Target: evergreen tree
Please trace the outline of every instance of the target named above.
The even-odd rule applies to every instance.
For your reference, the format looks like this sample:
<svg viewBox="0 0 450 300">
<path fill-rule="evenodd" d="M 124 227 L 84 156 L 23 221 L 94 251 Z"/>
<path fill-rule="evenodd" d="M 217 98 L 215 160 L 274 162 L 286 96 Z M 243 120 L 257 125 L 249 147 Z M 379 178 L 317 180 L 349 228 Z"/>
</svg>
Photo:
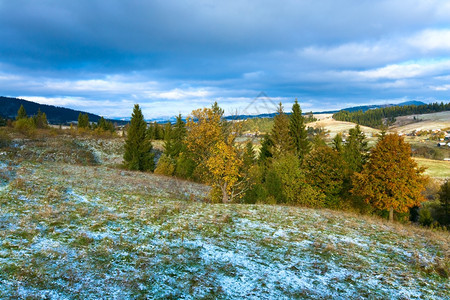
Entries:
<svg viewBox="0 0 450 300">
<path fill-rule="evenodd" d="M 450 182 L 448 179 L 441 187 L 438 193 L 439 196 L 439 200 L 442 208 L 443 219 L 442 221 L 443 225 L 449 225 L 450 223 Z"/>
<path fill-rule="evenodd" d="M 21 105 L 18 111 L 16 119 L 17 120 L 28 118 L 25 108 Z"/>
<path fill-rule="evenodd" d="M 284 113 L 282 103 L 281 105 L 281 101 L 277 110 L 277 114 L 274 118 L 274 124 L 271 132 L 270 139 L 271 137 L 272 146 L 270 150 L 272 156 L 277 157 L 294 151 L 294 146 L 290 135 L 289 126 L 289 120 L 288 116 Z"/>
<path fill-rule="evenodd" d="M 33 117 L 33 121 L 37 129 L 38 128 L 45 128 L 48 126 L 48 122 L 47 119 L 46 114 L 41 112 L 39 108 L 38 111 L 36 115 L 34 116 Z"/>
<path fill-rule="evenodd" d="M 248 141 L 245 146 L 244 152 L 243 155 L 243 164 L 245 169 L 248 170 L 253 166 L 256 160 L 255 157 L 255 153 L 253 147 L 253 143 L 250 141 Z"/>
<path fill-rule="evenodd" d="M 176 118 L 176 121 L 173 127 L 172 134 L 171 136 L 173 141 L 172 146 L 167 152 L 167 154 L 173 157 L 178 157 L 181 153 L 185 151 L 185 146 L 184 142 L 186 137 L 186 125 L 182 118 L 180 113 Z"/>
<path fill-rule="evenodd" d="M 367 157 L 368 146 L 365 135 L 361 130 L 359 125 L 356 125 L 355 128 L 349 129 L 349 136 L 346 143 L 343 148 L 343 157 L 347 164 L 349 168 L 352 172 L 361 172 L 363 166 L 366 161 Z"/>
<path fill-rule="evenodd" d="M 153 171 L 154 167 L 154 154 L 151 152 L 152 148 L 151 140 L 147 137 L 146 130 L 147 125 L 138 104 L 137 103 L 134 107 L 130 124 L 127 134 L 127 138 L 125 144 L 124 163 L 125 167 L 131 170 L 149 171 Z"/>
<path fill-rule="evenodd" d="M 363 166 L 363 170 L 359 173 L 354 173 L 352 182 L 354 186 L 351 193 L 364 197 L 365 201 L 378 209 L 385 210 L 389 210 L 389 220 L 393 222 L 393 217 L 394 211 L 401 212 L 407 212 L 410 207 L 417 206 L 425 200 L 422 192 L 428 179 L 422 175 L 425 169 L 417 167 L 417 164 L 411 156 L 411 147 L 403 139 L 396 134 L 388 134 L 379 140 L 371 153 L 368 162 Z"/>
<path fill-rule="evenodd" d="M 292 109 L 292 113 L 289 119 L 289 132 L 296 152 L 300 159 L 303 159 L 306 154 L 310 151 L 310 146 L 307 133 L 305 126 L 305 120 L 303 116 L 302 117 L 302 112 L 297 100 L 296 99 Z"/>
<path fill-rule="evenodd" d="M 326 196 L 325 205 L 330 208 L 339 209 L 344 208 L 341 195 L 344 187 L 344 181 L 345 163 L 338 152 L 326 146 L 322 146 L 312 150 L 306 157 L 303 162 L 303 169 L 305 169 L 306 175 L 306 179 L 309 184 L 317 189 Z"/>
<path fill-rule="evenodd" d="M 343 148 L 343 140 L 342 135 L 341 133 L 337 133 L 335 137 L 333 139 L 333 149 L 337 151 L 338 152 L 342 152 Z"/>
<path fill-rule="evenodd" d="M 271 151 L 272 145 L 273 145 L 269 135 L 267 134 L 265 134 L 262 140 L 261 145 L 260 151 L 258 159 L 259 163 L 263 163 L 262 164 L 266 162 L 268 158 L 272 157 Z"/>
<path fill-rule="evenodd" d="M 88 114 L 85 114 L 79 113 L 78 120 L 78 128 L 89 128 L 89 118 Z"/>
</svg>

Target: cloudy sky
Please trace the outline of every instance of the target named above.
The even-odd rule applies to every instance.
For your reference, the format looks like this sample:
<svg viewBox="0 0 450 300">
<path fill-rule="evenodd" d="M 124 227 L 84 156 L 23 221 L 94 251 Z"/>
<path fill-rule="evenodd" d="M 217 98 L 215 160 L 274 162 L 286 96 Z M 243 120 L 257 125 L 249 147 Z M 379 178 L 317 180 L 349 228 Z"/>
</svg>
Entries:
<svg viewBox="0 0 450 300">
<path fill-rule="evenodd" d="M 288 110 L 296 97 L 304 111 L 328 110 L 363 104 L 396 103 L 408 100 L 435 101 L 450 101 L 450 1 L 412 1 L 260 0 L 160 0 L 39 0 L 0 0 L 0 95 L 18 97 L 42 103 L 74 108 L 110 117 L 130 117 L 134 103 L 140 104 L 146 118 L 189 113 L 192 109 L 211 105 L 215 100 L 229 113 L 253 112 L 248 106 L 260 92 L 264 92 L 274 101 L 282 101 Z"/>
</svg>

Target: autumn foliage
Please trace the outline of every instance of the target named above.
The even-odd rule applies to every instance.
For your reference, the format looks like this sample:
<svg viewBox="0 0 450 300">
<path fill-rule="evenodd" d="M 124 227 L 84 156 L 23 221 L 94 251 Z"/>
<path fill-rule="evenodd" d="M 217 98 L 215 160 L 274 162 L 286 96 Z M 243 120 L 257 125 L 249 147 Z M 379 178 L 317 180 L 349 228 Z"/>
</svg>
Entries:
<svg viewBox="0 0 450 300">
<path fill-rule="evenodd" d="M 411 157 L 411 147 L 402 138 L 395 134 L 389 134 L 382 137 L 372 151 L 370 155 L 369 160 L 364 166 L 362 172 L 354 174 L 353 179 L 354 186 L 352 192 L 359 195 L 363 196 L 366 201 L 378 209 L 390 211 L 390 220 L 393 221 L 393 212 L 407 212 L 409 208 L 418 205 L 425 200 L 421 193 L 424 190 L 427 178 L 422 175 L 424 169 L 418 167 L 416 162 Z"/>
</svg>

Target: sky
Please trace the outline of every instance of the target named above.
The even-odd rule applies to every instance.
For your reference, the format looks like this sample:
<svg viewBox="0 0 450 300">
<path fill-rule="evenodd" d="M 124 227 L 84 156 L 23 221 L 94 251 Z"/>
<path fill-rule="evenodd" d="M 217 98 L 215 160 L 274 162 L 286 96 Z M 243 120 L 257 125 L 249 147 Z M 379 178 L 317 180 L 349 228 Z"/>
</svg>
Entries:
<svg viewBox="0 0 450 300">
<path fill-rule="evenodd" d="M 194 109 L 209 106 L 216 100 L 227 114 L 264 113 L 271 109 L 266 104 L 281 102 L 288 112 L 297 98 L 303 111 L 318 111 L 339 109 L 356 105 L 396 103 L 412 100 L 427 102 L 450 100 L 450 1 L 428 0 L 411 1 L 327 0 L 170 0 L 53 0 L 0 0 L 0 95 L 13 97 L 91 112 L 110 118 L 130 117 L 134 104 L 139 104 L 146 118 L 187 115 Z M 259 97 L 263 91 L 267 97 Z"/>
</svg>

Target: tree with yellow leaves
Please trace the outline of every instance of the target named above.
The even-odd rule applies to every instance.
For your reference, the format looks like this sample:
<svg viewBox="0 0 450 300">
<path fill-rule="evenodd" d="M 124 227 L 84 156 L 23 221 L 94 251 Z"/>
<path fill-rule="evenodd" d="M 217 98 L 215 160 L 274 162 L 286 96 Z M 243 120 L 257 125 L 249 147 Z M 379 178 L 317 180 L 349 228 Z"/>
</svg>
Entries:
<svg viewBox="0 0 450 300">
<path fill-rule="evenodd" d="M 364 166 L 362 172 L 353 174 L 353 186 L 352 193 L 356 195 L 360 195 L 364 197 L 366 201 L 376 208 L 389 211 L 389 220 L 393 222 L 393 217 L 394 211 L 399 212 L 407 212 L 408 208 L 418 205 L 425 200 L 421 193 L 425 188 L 427 177 L 423 176 L 424 169 L 418 167 L 417 163 L 411 158 L 411 146 L 405 142 L 404 139 L 396 134 L 389 134 L 381 137 L 377 144 L 372 151 L 370 155 L 369 160 Z"/>
<path fill-rule="evenodd" d="M 222 196 L 222 202 L 229 202 L 234 200 L 234 198 L 241 194 L 238 190 L 239 183 L 242 179 L 241 170 L 243 164 L 239 149 L 235 145 L 234 141 L 238 131 L 236 128 L 230 129 L 229 125 L 222 119 L 223 111 L 215 102 L 212 108 L 206 108 L 194 110 L 188 118 L 186 124 L 187 129 L 186 146 L 197 165 L 196 173 L 199 174 L 202 180 L 212 185 L 215 190 L 220 189 Z"/>
</svg>

